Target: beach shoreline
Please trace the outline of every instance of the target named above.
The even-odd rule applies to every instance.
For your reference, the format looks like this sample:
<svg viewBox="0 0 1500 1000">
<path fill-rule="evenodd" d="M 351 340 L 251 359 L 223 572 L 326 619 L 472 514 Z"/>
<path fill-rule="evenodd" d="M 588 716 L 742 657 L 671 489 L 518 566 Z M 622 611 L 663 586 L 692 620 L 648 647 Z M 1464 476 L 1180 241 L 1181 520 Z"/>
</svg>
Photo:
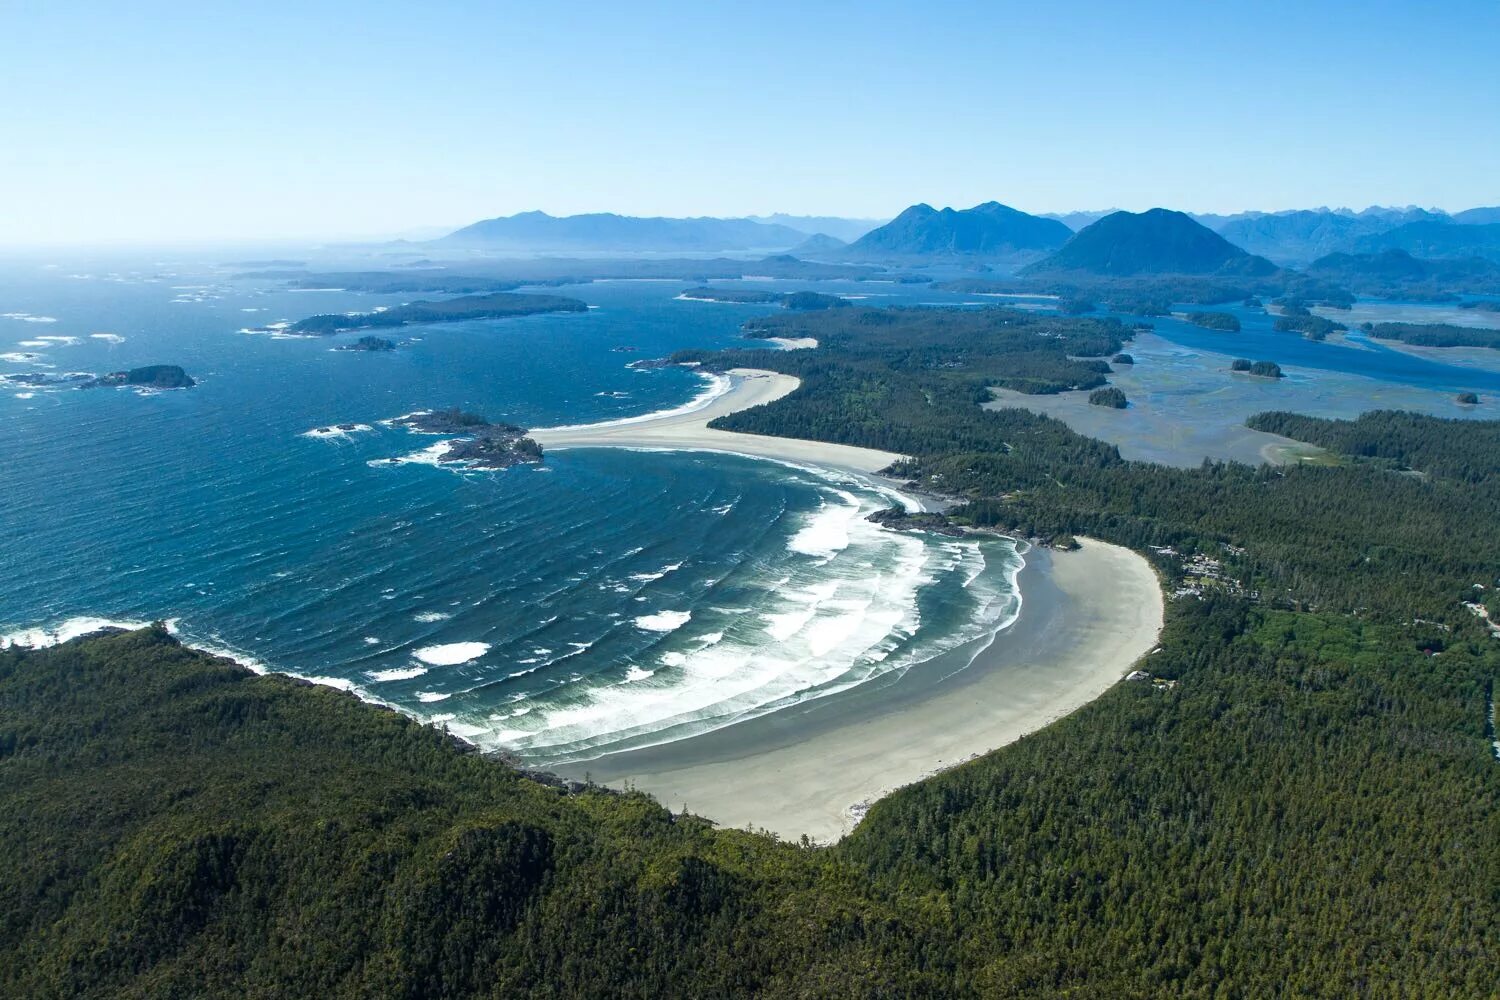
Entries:
<svg viewBox="0 0 1500 1000">
<path fill-rule="evenodd" d="M 702 407 L 589 425 L 531 429 L 529 435 L 547 450 L 576 448 L 607 447 L 646 450 L 719 452 L 822 467 L 868 475 L 878 473 L 903 456 L 874 449 L 800 439 L 715 430 L 707 426 L 712 419 L 778 400 L 799 388 L 800 380 L 792 376 L 758 369 L 734 369 L 724 374 L 732 380 L 729 390 L 708 398 Z"/>
<path fill-rule="evenodd" d="M 557 768 L 562 776 L 646 791 L 670 809 L 686 809 L 725 826 L 765 830 L 791 841 L 806 836 L 818 843 L 834 842 L 852 830 L 871 803 L 898 789 L 1004 746 L 1085 706 L 1117 683 L 1157 644 L 1163 620 L 1164 601 L 1156 574 L 1143 557 L 1127 549 L 1093 539 L 1081 539 L 1077 552 L 1031 549 L 1019 578 L 1024 607 L 1014 623 L 995 634 L 916 666 L 887 684 L 867 684 L 832 699 L 819 699 L 682 741 L 614 754 Z"/>
</svg>

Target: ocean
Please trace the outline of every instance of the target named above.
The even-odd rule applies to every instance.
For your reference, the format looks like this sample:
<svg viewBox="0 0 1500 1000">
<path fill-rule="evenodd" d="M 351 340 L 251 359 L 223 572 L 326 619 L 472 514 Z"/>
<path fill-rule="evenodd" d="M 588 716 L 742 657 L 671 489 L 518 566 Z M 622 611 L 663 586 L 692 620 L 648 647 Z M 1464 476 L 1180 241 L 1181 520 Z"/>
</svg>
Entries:
<svg viewBox="0 0 1500 1000">
<path fill-rule="evenodd" d="M 42 641 L 107 623 L 167 620 L 184 640 L 255 666 L 330 683 L 544 766 L 679 739 L 838 692 L 906 668 L 1008 624 L 1021 608 L 1015 580 L 1024 560 L 1012 542 L 928 538 L 882 530 L 864 519 L 893 500 L 888 488 L 830 471 L 714 454 L 584 450 L 550 452 L 544 466 L 475 473 L 386 459 L 418 454 L 434 440 L 381 422 L 420 408 L 458 406 L 528 427 L 616 420 L 693 404 L 714 387 L 687 369 L 632 370 L 627 363 L 684 348 L 742 344 L 739 324 L 767 307 L 678 301 L 684 282 L 603 282 L 555 290 L 588 301 L 590 312 L 403 329 L 412 342 L 392 354 L 333 351 L 353 336 L 311 339 L 242 331 L 321 312 L 364 311 L 415 297 L 283 290 L 277 281 L 233 279 L 215 260 L 7 261 L 0 270 L 0 374 L 102 372 L 154 363 L 181 364 L 199 385 L 169 392 L 8 383 L 0 393 L 0 634 Z M 336 423 L 356 425 L 352 432 L 318 433 Z"/>
<path fill-rule="evenodd" d="M 632 370 L 628 363 L 685 348 L 744 345 L 739 324 L 772 308 L 679 300 L 689 281 L 618 281 L 545 289 L 587 301 L 589 312 L 413 327 L 399 331 L 410 342 L 391 354 L 333 350 L 351 340 L 248 331 L 322 312 L 368 311 L 416 297 L 283 289 L 281 281 L 238 278 L 224 256 L 0 261 L 0 372 L 57 378 L 157 363 L 181 364 L 200 384 L 171 392 L 6 382 L 0 390 L 0 629 L 7 641 L 49 641 L 105 624 L 168 620 L 184 640 L 252 665 L 333 684 L 544 767 L 689 737 L 886 678 L 1001 629 L 1025 611 L 1017 581 L 1025 557 L 1011 541 L 939 538 L 883 531 L 865 517 L 894 500 L 891 488 L 827 470 L 715 454 L 585 450 L 551 452 L 543 466 L 468 473 L 414 461 L 434 440 L 381 422 L 421 408 L 457 406 L 531 428 L 627 419 L 701 402 L 715 386 L 687 369 Z M 1500 374 L 1409 357 L 1373 344 L 1316 344 L 1272 331 L 1270 318 L 1238 309 L 1246 329 L 1232 338 L 1166 318 L 1154 321 L 1159 335 L 1185 347 L 1272 358 L 1309 372 L 1346 371 L 1430 390 L 1500 392 Z M 990 304 L 998 300 L 885 283 L 745 281 L 748 287 L 845 293 L 870 304 Z"/>
</svg>

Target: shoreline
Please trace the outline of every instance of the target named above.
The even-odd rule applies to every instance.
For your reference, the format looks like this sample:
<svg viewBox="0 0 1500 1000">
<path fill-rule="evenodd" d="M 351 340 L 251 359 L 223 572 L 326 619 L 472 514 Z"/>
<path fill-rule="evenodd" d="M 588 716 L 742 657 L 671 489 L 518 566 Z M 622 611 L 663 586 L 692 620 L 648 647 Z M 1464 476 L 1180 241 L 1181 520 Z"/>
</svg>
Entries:
<svg viewBox="0 0 1500 1000">
<path fill-rule="evenodd" d="M 669 809 L 686 809 L 725 826 L 766 830 L 791 841 L 806 836 L 819 843 L 835 842 L 853 829 L 871 803 L 902 787 L 1009 744 L 1085 706 L 1117 683 L 1158 643 L 1165 603 L 1155 572 L 1144 558 L 1123 547 L 1084 537 L 1075 553 L 1032 548 L 1018 577 L 1024 608 L 1012 625 L 912 668 L 891 682 L 862 685 L 833 699 L 819 699 L 684 740 L 619 753 L 556 768 L 560 776 L 646 791 Z"/>
<path fill-rule="evenodd" d="M 528 434 L 547 450 L 597 447 L 654 450 L 717 452 L 818 466 L 873 476 L 902 457 L 894 453 L 848 445 L 710 429 L 707 424 L 715 418 L 782 399 L 801 385 L 796 377 L 758 369 L 733 369 L 726 373 L 731 385 L 725 392 L 709 395 L 702 406 L 595 424 L 531 429 Z"/>
</svg>

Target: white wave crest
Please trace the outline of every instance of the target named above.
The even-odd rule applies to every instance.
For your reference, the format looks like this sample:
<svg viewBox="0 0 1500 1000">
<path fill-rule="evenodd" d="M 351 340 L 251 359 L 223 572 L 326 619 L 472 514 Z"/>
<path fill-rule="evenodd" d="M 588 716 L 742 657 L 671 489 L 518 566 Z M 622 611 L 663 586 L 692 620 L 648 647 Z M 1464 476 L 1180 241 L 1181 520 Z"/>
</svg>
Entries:
<svg viewBox="0 0 1500 1000">
<path fill-rule="evenodd" d="M 491 648 L 489 644 L 481 642 L 459 642 L 425 647 L 413 651 L 413 656 L 421 662 L 436 666 L 450 666 L 469 662 L 481 657 Z"/>
</svg>

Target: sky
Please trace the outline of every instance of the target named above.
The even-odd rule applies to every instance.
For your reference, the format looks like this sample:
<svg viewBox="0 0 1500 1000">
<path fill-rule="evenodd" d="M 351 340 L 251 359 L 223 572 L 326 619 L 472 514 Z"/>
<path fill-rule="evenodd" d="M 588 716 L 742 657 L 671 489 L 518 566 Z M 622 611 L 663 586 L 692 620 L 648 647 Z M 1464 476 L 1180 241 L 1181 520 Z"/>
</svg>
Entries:
<svg viewBox="0 0 1500 1000">
<path fill-rule="evenodd" d="M 297 2 L 193 3 L 0 0 L 0 245 L 388 237 L 528 210 L 663 215 L 811 214 L 885 218 L 916 202 L 963 207 L 994 199 L 1031 212 L 1164 206 L 1203 213 L 1397 203 L 1452 210 L 1500 203 L 1500 2 L 1261 2 L 717 3 Z"/>
</svg>

